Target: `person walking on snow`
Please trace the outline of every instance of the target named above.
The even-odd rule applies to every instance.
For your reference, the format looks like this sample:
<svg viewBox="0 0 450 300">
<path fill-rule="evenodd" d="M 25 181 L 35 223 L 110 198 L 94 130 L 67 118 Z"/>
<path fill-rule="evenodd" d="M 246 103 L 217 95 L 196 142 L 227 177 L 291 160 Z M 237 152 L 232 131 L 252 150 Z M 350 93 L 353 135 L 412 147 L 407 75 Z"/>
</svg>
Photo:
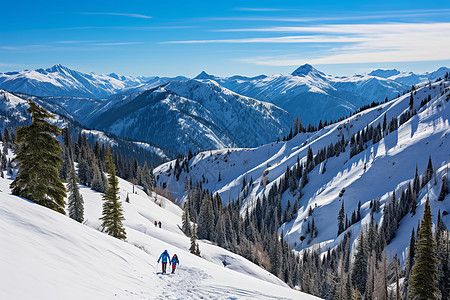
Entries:
<svg viewBox="0 0 450 300">
<path fill-rule="evenodd" d="M 157 223 L 156 219 L 154 223 L 155 227 L 157 227 Z"/>
<path fill-rule="evenodd" d="M 161 222 L 160 220 L 158 223 L 159 228 L 161 228 L 162 223 Z"/>
<path fill-rule="evenodd" d="M 162 273 L 164 274 L 166 273 L 167 261 L 169 260 L 170 263 L 170 255 L 169 255 L 167 250 L 165 250 L 160 256 L 158 260 L 158 264 L 159 263 L 161 259 L 162 263 Z"/>
<path fill-rule="evenodd" d="M 179 264 L 179 262 L 178 258 L 176 254 L 174 254 L 172 260 L 171 258 L 172 272 L 170 273 L 174 274 L 176 268 L 176 264 Z"/>
</svg>

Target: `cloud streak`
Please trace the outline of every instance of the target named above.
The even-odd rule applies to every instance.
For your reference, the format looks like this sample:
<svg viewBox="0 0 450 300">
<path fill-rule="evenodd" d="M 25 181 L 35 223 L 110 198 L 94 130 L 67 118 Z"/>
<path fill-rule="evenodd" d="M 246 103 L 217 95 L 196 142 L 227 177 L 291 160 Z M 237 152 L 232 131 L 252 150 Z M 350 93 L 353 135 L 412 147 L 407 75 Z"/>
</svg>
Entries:
<svg viewBox="0 0 450 300">
<path fill-rule="evenodd" d="M 358 42 L 362 42 L 364 39 L 356 37 L 332 36 L 320 35 L 316 35 L 314 36 L 289 36 L 279 37 L 257 38 L 228 39 L 206 40 L 194 40 L 174 41 L 160 42 L 160 44 L 200 44 L 215 43 L 234 44 L 257 43 L 343 43 Z"/>
<path fill-rule="evenodd" d="M 318 55 L 312 55 L 308 57 L 286 58 L 280 57 L 252 58 L 242 59 L 244 61 L 258 65 L 281 66 L 291 66 L 301 64 L 307 62 L 318 65 L 326 64 L 371 63 L 400 62 L 425 61 L 450 60 L 450 36 L 442 34 L 450 30 L 450 23 L 440 23 L 422 24 L 409 23 L 405 24 L 368 24 L 334 25 L 322 26 L 311 28 L 296 28 L 294 32 L 326 32 L 339 36 L 356 37 L 361 40 L 355 43 L 345 43 L 336 47 L 332 47 Z M 287 28 L 282 28 L 283 32 Z"/>
<path fill-rule="evenodd" d="M 152 18 L 151 16 L 140 14 L 135 14 L 119 13 L 101 12 L 84 12 L 83 15 L 104 15 L 115 16 L 119 16 L 135 18 L 148 19 Z"/>
<path fill-rule="evenodd" d="M 280 22 L 295 22 L 302 23 L 324 21 L 339 21 L 362 20 L 371 20 L 393 18 L 405 18 L 429 16 L 446 15 L 450 15 L 450 9 L 437 9 L 433 10 L 416 10 L 394 11 L 385 11 L 375 12 L 369 15 L 353 15 L 346 13 L 341 15 L 345 16 L 328 16 L 306 17 L 302 18 L 288 17 L 226 17 L 210 18 L 207 20 L 218 21 L 257 21 Z M 223 31 L 234 31 L 232 30 L 220 30 Z"/>
<path fill-rule="evenodd" d="M 441 23 L 391 23 L 369 24 L 339 24 L 312 26 L 274 27 L 247 29 L 241 31 L 264 33 L 298 33 L 293 35 L 274 37 L 251 37 L 235 39 L 196 40 L 174 41 L 164 42 L 168 44 L 202 44 L 211 43 L 238 44 L 259 43 L 314 44 L 323 46 L 324 50 L 311 54 L 293 57 L 278 56 L 270 57 L 255 57 L 245 58 L 239 60 L 257 65 L 280 66 L 293 66 L 307 62 L 318 65 L 323 64 L 374 63 L 450 60 L 450 35 L 444 33 L 450 32 L 450 23 L 439 22 Z"/>
</svg>

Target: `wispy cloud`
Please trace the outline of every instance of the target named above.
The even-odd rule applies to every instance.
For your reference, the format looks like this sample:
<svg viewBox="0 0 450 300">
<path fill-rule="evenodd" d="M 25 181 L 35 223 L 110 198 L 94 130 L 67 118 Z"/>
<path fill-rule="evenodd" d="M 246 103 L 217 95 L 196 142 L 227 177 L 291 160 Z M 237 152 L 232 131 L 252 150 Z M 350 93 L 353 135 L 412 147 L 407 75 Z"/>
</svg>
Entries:
<svg viewBox="0 0 450 300">
<path fill-rule="evenodd" d="M 258 65 L 283 66 L 289 66 L 301 64 L 307 62 L 318 64 L 366 63 L 424 61 L 450 60 L 450 35 L 444 33 L 450 32 L 450 23 L 439 22 L 441 23 L 391 23 L 369 24 L 341 24 L 310 26 L 278 27 L 272 27 L 248 29 L 241 31 L 275 33 L 306 33 L 306 35 L 293 35 L 274 37 L 251 37 L 234 39 L 195 40 L 173 41 L 164 42 L 168 44 L 191 44 L 222 43 L 226 44 L 267 43 L 286 43 L 319 44 L 326 50 L 312 54 L 293 57 L 280 56 L 270 57 L 253 57 L 241 59 L 246 62 Z"/>
<path fill-rule="evenodd" d="M 134 14 L 120 13 L 102 12 L 84 12 L 83 15 L 105 15 L 116 16 L 120 16 L 136 18 L 148 19 L 152 18 L 151 16 L 140 14 Z"/>
<path fill-rule="evenodd" d="M 294 32 L 315 32 L 331 34 L 335 37 L 353 37 L 359 40 L 355 43 L 344 43 L 335 47 L 331 47 L 319 54 L 294 58 L 276 57 L 256 57 L 243 59 L 243 61 L 259 65 L 282 66 L 292 66 L 308 62 L 314 64 L 372 63 L 450 60 L 450 36 L 442 34 L 450 30 L 450 23 L 432 23 L 428 24 L 408 23 L 397 24 L 391 23 L 387 24 L 362 24 L 340 25 L 327 25 L 312 27 L 296 27 Z M 286 27 L 279 30 L 285 31 Z"/>
<path fill-rule="evenodd" d="M 207 40 L 190 40 L 174 41 L 160 42 L 160 44 L 196 44 L 219 43 L 235 44 L 256 43 L 340 43 L 361 42 L 365 40 L 357 37 L 333 36 L 319 35 L 314 35 L 312 36 L 288 36 L 278 37 L 256 38 L 227 39 Z"/>
<path fill-rule="evenodd" d="M 363 14 L 353 15 L 350 13 L 343 13 L 339 16 L 323 16 L 303 17 L 299 18 L 295 17 L 226 17 L 208 18 L 208 20 L 217 21 L 257 21 L 280 22 L 298 22 L 300 23 L 325 21 L 368 20 L 400 18 L 407 18 L 427 16 L 448 15 L 450 14 L 450 9 L 431 9 L 427 10 L 415 10 L 393 11 L 379 11 L 367 15 Z M 227 31 L 233 31 L 232 29 Z"/>
</svg>

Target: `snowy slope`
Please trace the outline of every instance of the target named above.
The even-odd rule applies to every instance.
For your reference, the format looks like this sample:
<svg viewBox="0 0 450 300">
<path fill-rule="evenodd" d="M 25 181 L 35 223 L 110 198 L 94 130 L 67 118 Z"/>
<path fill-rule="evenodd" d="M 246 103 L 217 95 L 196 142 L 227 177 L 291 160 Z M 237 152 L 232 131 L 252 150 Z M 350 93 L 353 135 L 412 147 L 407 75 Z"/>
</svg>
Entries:
<svg viewBox="0 0 450 300">
<path fill-rule="evenodd" d="M 120 197 L 123 201 L 129 195 L 130 203 L 123 202 L 127 238 L 126 242 L 118 240 L 98 231 L 102 206 L 101 194 L 81 186 L 81 191 L 85 205 L 85 225 L 77 223 L 68 217 L 10 194 L 9 189 L 10 179 L 0 179 L 0 225 L 3 231 L 2 242 L 0 249 L 0 278 L 2 282 L 0 289 L 0 299 L 113 299 L 197 299 L 201 298 L 218 299 L 319 299 L 289 288 L 276 277 L 253 264 L 244 258 L 209 243 L 199 241 L 202 258 L 193 255 L 188 252 L 189 239 L 181 233 L 181 209 L 163 197 L 153 195 L 149 197 L 138 188 L 134 195 L 132 185 L 119 178 Z M 176 253 L 181 261 L 175 275 L 156 275 L 157 259 L 165 248 L 172 255 Z M 153 224 L 155 220 L 162 221 L 162 228 L 156 228 Z M 223 261 L 227 263 L 225 268 Z"/>
<path fill-rule="evenodd" d="M 308 175 L 309 181 L 302 190 L 303 195 L 299 203 L 299 210 L 295 219 L 283 225 L 286 240 L 298 251 L 311 247 L 314 243 L 320 243 L 323 250 L 336 246 L 343 236 L 337 237 L 337 214 L 344 200 L 346 213 L 350 216 L 360 200 L 362 205 L 361 213 L 363 220 L 350 227 L 353 241 L 361 229 L 361 224 L 367 224 L 370 210 L 369 205 L 371 200 L 379 198 L 383 207 L 395 188 L 397 195 L 414 176 L 416 164 L 421 175 L 424 171 L 430 154 L 437 173 L 437 186 L 429 186 L 432 212 L 436 219 L 438 210 L 450 212 L 450 200 L 437 203 L 435 194 L 439 192 L 441 179 L 450 158 L 450 144 L 448 140 L 450 133 L 449 119 L 450 115 L 449 90 L 450 82 L 439 81 L 431 86 L 422 87 L 414 93 L 415 106 L 419 113 L 373 146 L 370 141 L 367 149 L 349 159 L 349 145 L 341 156 L 329 158 L 313 169 Z M 350 118 L 329 126 L 315 133 L 299 134 L 290 141 L 268 144 L 254 149 L 231 149 L 200 153 L 189 161 L 190 172 L 181 171 L 178 182 L 169 169 L 172 162 L 162 165 L 154 170 L 159 184 L 165 183 L 179 202 L 185 201 L 184 180 L 185 176 L 195 182 L 203 181 L 203 188 L 213 192 L 218 192 L 225 203 L 242 195 L 241 190 L 244 178 L 248 182 L 253 179 L 244 207 L 252 207 L 256 198 L 267 195 L 270 188 L 283 177 L 287 167 L 292 167 L 299 159 L 305 162 L 308 147 L 311 147 L 314 153 L 332 143 L 338 142 L 342 136 L 348 141 L 352 135 L 371 124 L 375 126 L 382 123 L 385 113 L 388 121 L 409 109 L 409 93 L 384 104 L 364 111 Z M 420 195 L 421 207 L 415 217 L 407 215 L 401 223 L 398 236 L 388 250 L 392 252 L 397 251 L 400 257 L 404 254 L 412 227 L 420 217 L 426 191 L 422 190 Z M 312 219 L 307 215 L 310 207 L 314 209 L 313 215 L 318 231 L 318 236 L 314 241 L 305 233 L 307 224 Z M 288 190 L 283 195 L 282 202 L 285 206 L 288 200 L 293 203 L 297 196 Z M 429 96 L 432 100 L 419 110 L 420 102 Z M 374 221 L 382 222 L 382 213 L 378 213 Z M 450 225 L 450 215 L 444 217 L 445 224 Z M 266 177 L 269 182 L 265 187 L 260 184 Z M 339 193 L 344 187 L 346 192 L 340 198 Z M 303 242 L 299 240 L 302 235 L 306 237 Z M 220 173 L 221 181 L 217 180 Z"/>
<path fill-rule="evenodd" d="M 24 112 L 28 107 L 27 101 L 17 96 L 3 90 L 0 90 L 0 128 L 22 126 L 30 119 L 25 116 Z"/>
<path fill-rule="evenodd" d="M 124 96 L 129 98 L 118 101 L 111 100 L 107 107 L 100 109 L 96 115 L 89 119 L 88 126 L 112 133 L 118 136 L 130 138 L 146 142 L 151 142 L 178 153 L 187 153 L 189 149 L 193 151 L 205 150 L 235 146 L 257 146 L 272 140 L 283 134 L 287 134 L 292 123 L 290 115 L 285 111 L 271 104 L 236 94 L 222 87 L 214 81 L 206 80 L 188 80 L 186 81 L 173 81 L 165 85 L 147 91 L 136 97 Z"/>
<path fill-rule="evenodd" d="M 61 96 L 84 97 L 99 99 L 105 98 L 121 90 L 139 85 L 143 83 L 140 79 L 115 74 L 105 75 L 87 74 L 72 70 L 64 66 L 58 64 L 50 68 L 33 70 L 28 70 L 17 72 L 0 73 L 0 88 L 10 91 L 24 93 L 39 96 Z"/>
</svg>

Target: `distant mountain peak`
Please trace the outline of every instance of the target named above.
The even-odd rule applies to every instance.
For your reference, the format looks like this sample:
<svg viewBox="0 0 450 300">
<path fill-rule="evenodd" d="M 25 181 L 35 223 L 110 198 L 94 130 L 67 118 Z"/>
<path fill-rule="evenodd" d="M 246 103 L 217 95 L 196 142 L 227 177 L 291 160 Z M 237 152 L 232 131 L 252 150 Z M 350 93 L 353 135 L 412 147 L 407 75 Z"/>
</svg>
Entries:
<svg viewBox="0 0 450 300">
<path fill-rule="evenodd" d="M 312 65 L 308 64 L 304 64 L 296 69 L 295 71 L 290 74 L 293 76 L 306 76 L 310 74 L 313 75 L 323 76 L 324 74 L 313 67 Z"/>
<path fill-rule="evenodd" d="M 210 79 L 215 80 L 217 77 L 213 75 L 211 75 L 207 73 L 204 71 L 203 71 L 193 79 Z"/>
<path fill-rule="evenodd" d="M 70 72 L 72 71 L 72 70 L 65 66 L 61 64 L 55 64 L 55 65 L 49 68 L 48 68 L 44 70 L 50 73 L 57 72 L 59 73 Z"/>
</svg>

